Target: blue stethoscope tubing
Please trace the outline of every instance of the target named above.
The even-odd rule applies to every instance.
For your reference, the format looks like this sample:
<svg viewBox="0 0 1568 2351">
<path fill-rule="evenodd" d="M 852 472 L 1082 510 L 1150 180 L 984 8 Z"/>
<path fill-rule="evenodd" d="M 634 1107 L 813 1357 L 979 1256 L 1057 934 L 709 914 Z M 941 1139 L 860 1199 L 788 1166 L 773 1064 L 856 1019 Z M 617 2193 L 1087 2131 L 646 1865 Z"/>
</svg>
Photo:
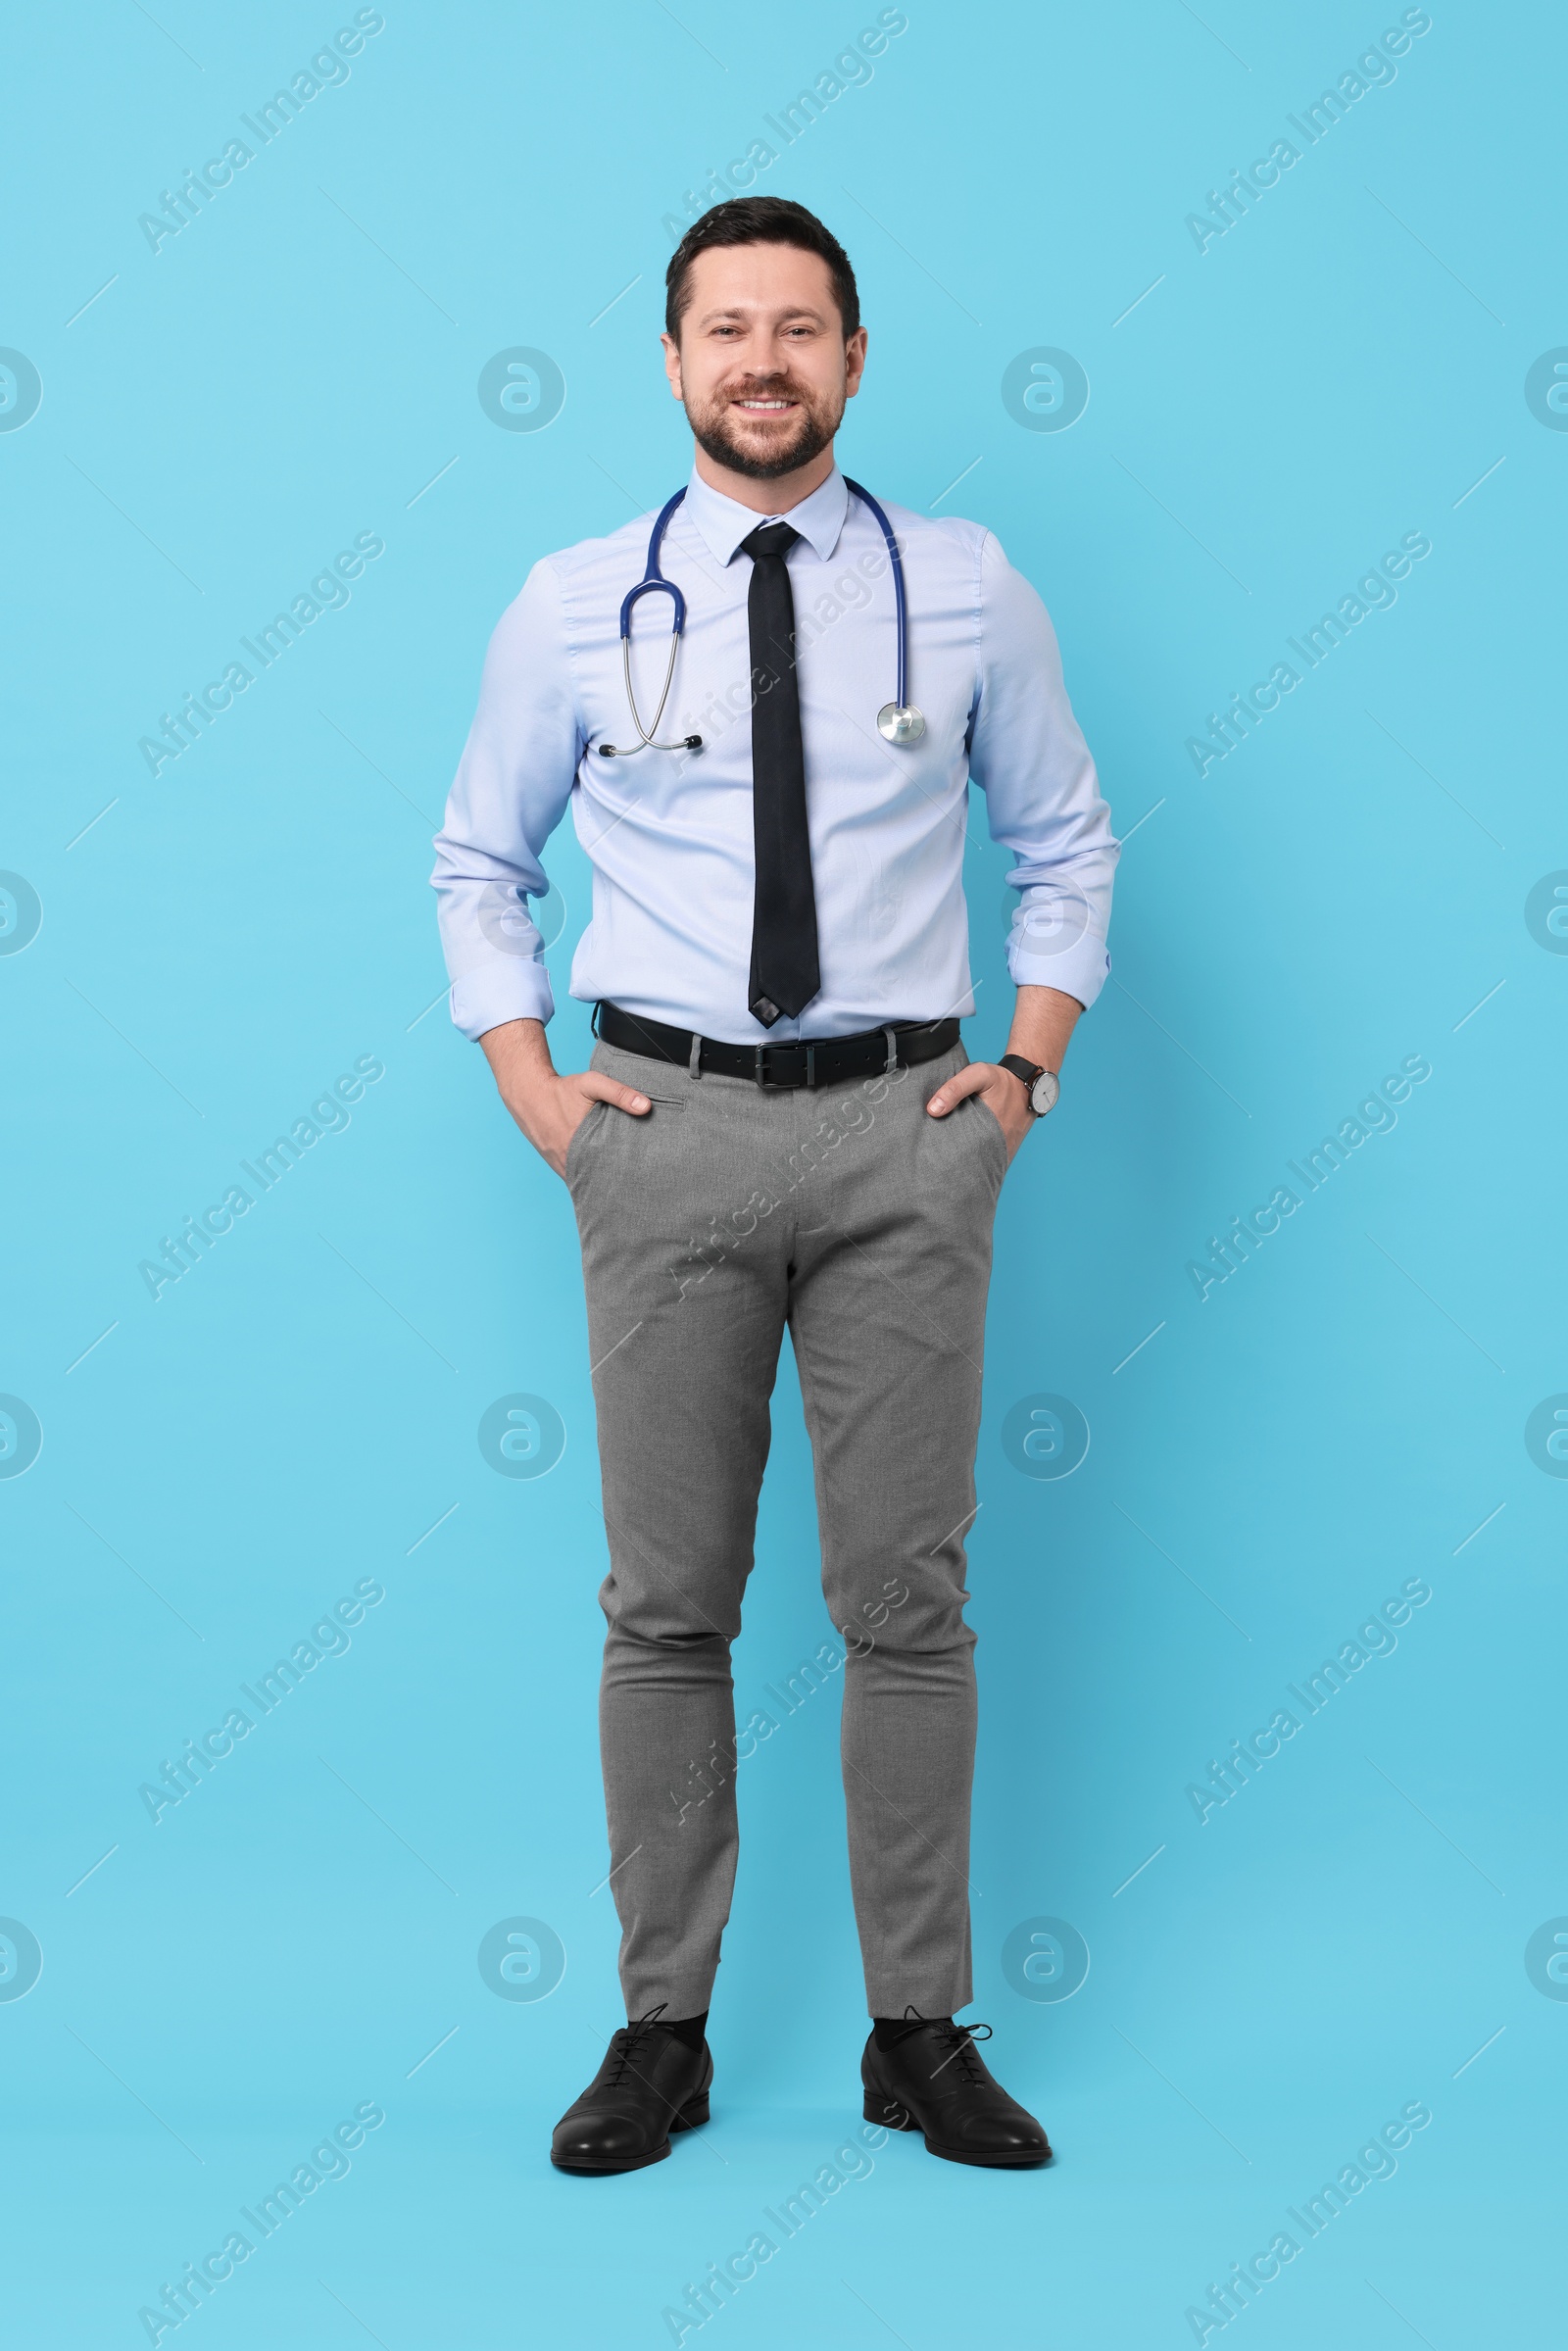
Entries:
<svg viewBox="0 0 1568 2351">
<path fill-rule="evenodd" d="M 619 610 L 619 631 L 628 709 L 640 740 L 639 745 L 618 748 L 602 741 L 596 747 L 601 757 L 627 757 L 642 748 L 696 751 L 704 747 L 701 735 L 691 735 L 669 744 L 655 740 L 668 699 L 679 646 L 685 628 L 686 603 L 681 589 L 662 575 L 659 554 L 668 521 L 687 494 L 684 485 L 662 506 L 652 528 L 644 578 L 628 591 Z M 919 740 L 926 728 L 922 713 L 907 701 L 907 607 L 902 556 L 890 520 L 879 503 L 859 484 L 845 476 L 846 488 L 860 500 L 879 524 L 890 558 L 894 584 L 897 635 L 897 696 L 877 713 L 878 732 L 889 742 L 900 746 Z M 637 602 L 652 591 L 667 594 L 672 601 L 670 646 L 664 681 L 651 729 L 644 729 L 637 707 L 631 672 L 631 622 Z"/>
</svg>

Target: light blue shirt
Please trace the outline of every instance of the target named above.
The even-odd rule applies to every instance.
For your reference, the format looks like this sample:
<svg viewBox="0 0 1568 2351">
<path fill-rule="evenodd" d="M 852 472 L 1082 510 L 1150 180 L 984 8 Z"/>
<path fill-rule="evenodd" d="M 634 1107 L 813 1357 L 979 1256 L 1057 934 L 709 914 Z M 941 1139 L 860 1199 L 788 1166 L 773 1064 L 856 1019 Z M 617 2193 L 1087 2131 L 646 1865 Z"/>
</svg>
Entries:
<svg viewBox="0 0 1568 2351">
<path fill-rule="evenodd" d="M 594 872 L 592 916 L 574 955 L 569 992 L 730 1043 L 829 1036 L 974 1010 L 961 868 L 971 782 L 983 793 L 990 834 L 1014 856 L 1006 880 L 1021 893 L 1007 947 L 1012 981 L 1054 987 L 1092 1004 L 1108 970 L 1105 937 L 1117 847 L 1088 749 L 1067 701 L 1054 632 L 1040 598 L 981 525 L 887 507 L 904 560 L 908 607 L 908 693 L 928 722 L 917 744 L 892 748 L 876 733 L 876 711 L 896 696 L 897 637 L 891 563 L 877 522 L 835 472 L 784 517 L 802 537 L 789 551 L 821 987 L 803 1014 L 763 1030 L 747 1007 L 755 883 L 748 600 L 753 563 L 737 549 L 763 518 L 694 476 L 662 541 L 662 568 L 686 594 L 687 620 L 660 740 L 701 733 L 704 748 L 605 759 L 590 746 L 635 742 L 622 680 L 618 608 L 644 570 L 651 516 L 538 562 L 491 639 L 474 718 L 451 792 L 434 873 L 455 1024 L 470 1039 L 518 1016 L 552 1017 L 553 994 L 527 903 L 549 889 L 540 856 L 567 806 Z M 668 654 L 668 597 L 641 599 L 633 625 L 633 672 L 646 724 L 658 705 Z"/>
</svg>

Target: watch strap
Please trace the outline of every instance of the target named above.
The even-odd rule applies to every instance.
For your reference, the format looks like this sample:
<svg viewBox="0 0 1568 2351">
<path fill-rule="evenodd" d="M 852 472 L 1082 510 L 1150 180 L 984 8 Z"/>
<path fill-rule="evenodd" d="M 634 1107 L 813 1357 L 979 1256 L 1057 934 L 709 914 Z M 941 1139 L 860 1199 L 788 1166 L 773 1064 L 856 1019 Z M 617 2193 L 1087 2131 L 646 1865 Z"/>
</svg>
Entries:
<svg viewBox="0 0 1568 2351">
<path fill-rule="evenodd" d="M 1038 1118 L 1052 1108 L 1059 1095 L 1059 1086 L 1054 1074 L 1017 1054 L 1005 1053 L 1001 1057 L 998 1065 L 1006 1069 L 1023 1083 L 1032 1114 Z M 1051 1099 L 1043 1107 L 1036 1102 L 1036 1093 L 1042 1081 L 1049 1079 L 1051 1084 Z"/>
</svg>

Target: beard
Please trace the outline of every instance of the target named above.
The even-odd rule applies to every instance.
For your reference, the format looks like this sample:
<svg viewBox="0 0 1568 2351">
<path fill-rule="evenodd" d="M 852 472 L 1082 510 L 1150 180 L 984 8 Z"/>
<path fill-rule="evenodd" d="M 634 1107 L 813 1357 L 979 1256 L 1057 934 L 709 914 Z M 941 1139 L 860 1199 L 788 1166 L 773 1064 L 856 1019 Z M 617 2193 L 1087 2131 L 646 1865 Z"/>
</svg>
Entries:
<svg viewBox="0 0 1568 2351">
<path fill-rule="evenodd" d="M 788 379 L 727 388 L 699 410 L 689 399 L 682 402 L 697 444 L 716 464 L 750 478 L 767 480 L 783 477 L 809 462 L 829 446 L 842 420 L 846 403 L 843 396 L 820 395 Z M 797 404 L 787 429 L 774 425 L 749 425 L 731 404 L 739 393 L 763 398 L 785 398 Z"/>
</svg>

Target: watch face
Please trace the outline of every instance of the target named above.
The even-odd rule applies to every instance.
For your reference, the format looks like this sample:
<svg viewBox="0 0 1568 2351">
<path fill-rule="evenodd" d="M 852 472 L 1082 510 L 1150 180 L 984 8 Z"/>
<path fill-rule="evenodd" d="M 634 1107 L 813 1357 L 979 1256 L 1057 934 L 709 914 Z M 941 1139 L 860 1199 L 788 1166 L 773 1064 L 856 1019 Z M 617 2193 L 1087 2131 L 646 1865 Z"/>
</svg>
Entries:
<svg viewBox="0 0 1568 2351">
<path fill-rule="evenodd" d="M 1055 1104 L 1059 1096 L 1059 1081 L 1053 1072 L 1043 1071 L 1031 1089 L 1030 1097 L 1032 1107 L 1036 1115 L 1046 1115 Z"/>
</svg>

